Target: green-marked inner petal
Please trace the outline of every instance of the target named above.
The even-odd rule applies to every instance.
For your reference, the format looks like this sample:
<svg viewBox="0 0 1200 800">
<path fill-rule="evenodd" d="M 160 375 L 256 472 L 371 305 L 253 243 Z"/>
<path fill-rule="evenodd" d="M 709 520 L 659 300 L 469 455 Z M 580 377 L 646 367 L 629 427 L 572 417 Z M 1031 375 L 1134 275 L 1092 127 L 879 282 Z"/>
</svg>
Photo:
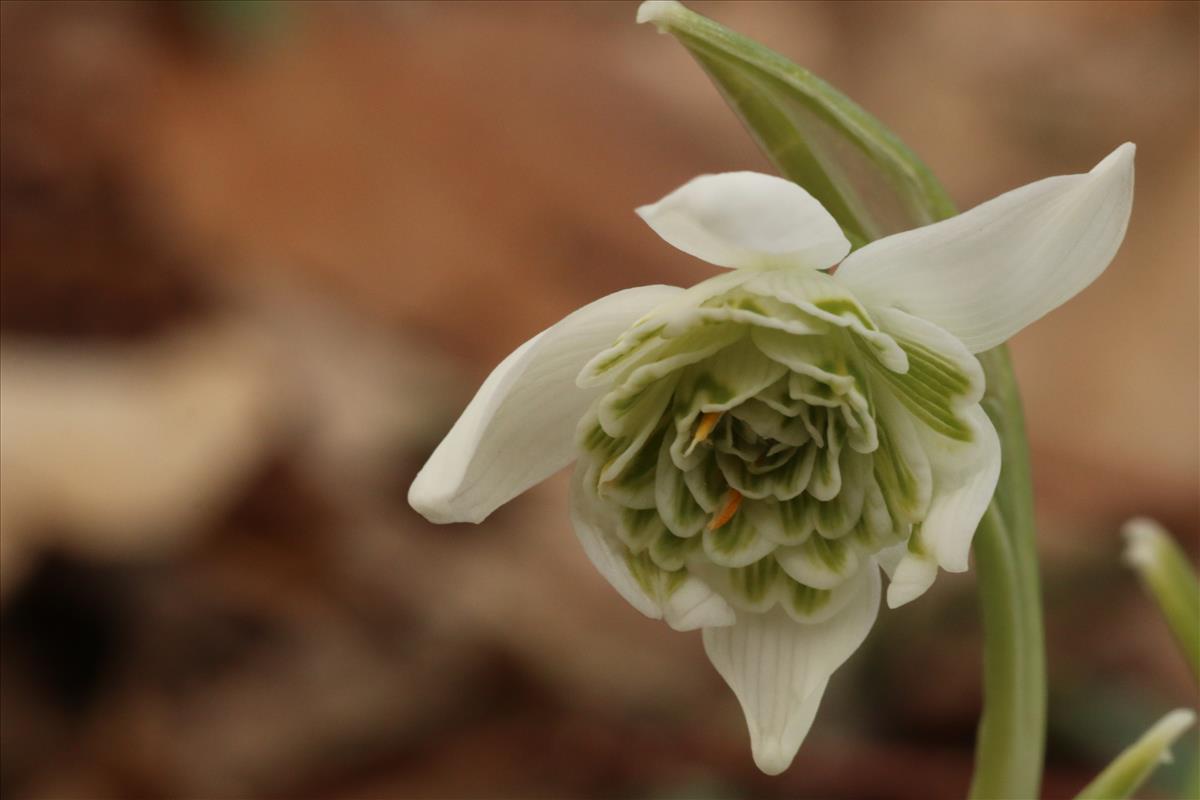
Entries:
<svg viewBox="0 0 1200 800">
<path fill-rule="evenodd" d="M 870 581 L 881 551 L 903 542 L 911 548 L 896 564 L 889 603 L 923 592 L 936 573 L 936 560 L 922 551 L 921 522 L 936 511 L 931 452 L 925 449 L 931 431 L 959 440 L 970 437 L 984 382 L 976 359 L 941 329 L 892 309 L 870 312 L 829 276 L 814 271 L 780 269 L 728 275 L 680 294 L 652 312 L 588 365 L 578 383 L 609 387 L 578 427 L 581 478 L 615 514 L 597 516 L 634 576 L 673 626 L 732 619 L 734 612 L 765 613 L 778 604 L 796 622 L 812 625 L 829 618 Z M 672 604 L 666 602 L 683 585 L 693 587 Z"/>
</svg>

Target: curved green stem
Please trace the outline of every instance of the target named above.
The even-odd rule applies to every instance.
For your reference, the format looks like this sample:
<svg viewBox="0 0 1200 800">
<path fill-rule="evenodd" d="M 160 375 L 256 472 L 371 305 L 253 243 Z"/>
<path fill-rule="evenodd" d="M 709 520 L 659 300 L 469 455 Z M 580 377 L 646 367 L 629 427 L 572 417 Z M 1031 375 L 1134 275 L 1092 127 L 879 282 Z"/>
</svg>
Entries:
<svg viewBox="0 0 1200 800">
<path fill-rule="evenodd" d="M 977 739 L 975 767 L 969 797 L 978 800 L 989 798 L 1036 798 L 1039 792 L 1042 772 L 1046 721 L 1046 667 L 1040 585 L 1033 520 L 1032 492 L 1027 443 L 1019 397 L 1006 348 L 998 348 L 981 355 L 989 387 L 983 405 L 1000 433 L 1003 453 L 1001 477 L 993 503 L 977 531 L 974 545 L 984 632 L 984 706 Z"/>
</svg>

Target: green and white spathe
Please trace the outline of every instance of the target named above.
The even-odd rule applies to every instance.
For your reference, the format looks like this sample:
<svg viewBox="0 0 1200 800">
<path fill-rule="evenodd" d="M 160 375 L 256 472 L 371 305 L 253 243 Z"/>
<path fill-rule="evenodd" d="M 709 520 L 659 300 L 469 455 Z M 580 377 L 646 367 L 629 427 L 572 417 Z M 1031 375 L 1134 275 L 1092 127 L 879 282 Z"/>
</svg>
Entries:
<svg viewBox="0 0 1200 800">
<path fill-rule="evenodd" d="M 863 641 L 878 612 L 882 568 L 889 575 L 888 604 L 894 608 L 924 593 L 940 569 L 966 571 L 971 539 L 996 487 L 1001 461 L 996 432 L 980 407 L 984 378 L 974 354 L 996 345 L 1076 294 L 1104 271 L 1123 239 L 1132 203 L 1134 146 L 1125 143 L 1086 174 L 1054 177 L 1012 191 L 952 219 L 876 241 L 854 252 L 833 219 L 804 189 L 781 178 L 747 172 L 700 176 L 638 214 L 669 244 L 729 271 L 687 289 L 654 285 L 617 292 L 580 309 L 518 349 L 494 371 L 414 482 L 408 501 L 432 522 L 481 521 L 495 508 L 575 460 L 571 504 L 573 525 L 591 561 L 632 606 L 678 630 L 703 629 L 706 653 L 742 703 L 759 767 L 772 775 L 788 767 L 812 723 L 829 677 Z"/>
</svg>

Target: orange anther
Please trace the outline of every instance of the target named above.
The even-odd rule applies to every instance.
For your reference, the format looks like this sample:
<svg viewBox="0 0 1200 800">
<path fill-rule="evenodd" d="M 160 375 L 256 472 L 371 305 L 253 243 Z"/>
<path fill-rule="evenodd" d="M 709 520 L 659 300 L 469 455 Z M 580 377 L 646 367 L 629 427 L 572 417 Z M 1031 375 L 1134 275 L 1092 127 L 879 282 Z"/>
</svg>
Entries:
<svg viewBox="0 0 1200 800">
<path fill-rule="evenodd" d="M 728 523 L 733 517 L 739 509 L 744 497 L 736 490 L 730 489 L 727 494 L 725 504 L 713 518 L 707 526 L 707 530 L 716 530 Z"/>
</svg>

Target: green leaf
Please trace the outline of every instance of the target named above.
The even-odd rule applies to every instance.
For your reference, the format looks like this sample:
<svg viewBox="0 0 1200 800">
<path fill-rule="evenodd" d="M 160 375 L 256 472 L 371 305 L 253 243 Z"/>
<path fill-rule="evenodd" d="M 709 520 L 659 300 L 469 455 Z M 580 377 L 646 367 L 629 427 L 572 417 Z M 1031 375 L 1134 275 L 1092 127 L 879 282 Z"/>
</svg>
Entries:
<svg viewBox="0 0 1200 800">
<path fill-rule="evenodd" d="M 673 36 L 693 55 L 782 175 L 802 185 L 834 215 L 855 247 L 885 235 L 954 216 L 954 204 L 928 169 L 883 124 L 820 79 L 780 55 L 673 2 L 644 2 L 637 17 Z M 975 771 L 970 792 L 972 798 L 1036 797 L 1039 791 L 1044 748 L 1046 701 L 1044 638 L 1034 532 L 1028 451 L 1018 391 L 1006 348 L 1000 347 L 979 355 L 988 384 L 982 403 L 1001 436 L 1003 465 L 997 492 L 974 540 L 985 637 L 985 703 L 978 734 Z"/>
<path fill-rule="evenodd" d="M 646 2 L 638 12 L 638 22 L 650 22 L 676 37 L 693 55 L 781 173 L 808 189 L 835 217 L 855 247 L 885 235 L 922 225 L 953 214 L 953 206 L 931 173 L 896 136 L 863 109 L 817 77 L 778 54 L 674 2 Z"/>
<path fill-rule="evenodd" d="M 1200 586 L 1196 574 L 1184 553 L 1166 530 L 1152 520 L 1141 518 L 1129 521 L 1123 529 L 1127 544 L 1125 552 L 1125 561 L 1137 571 L 1142 582 L 1162 613 L 1196 676 L 1200 679 Z"/>
<path fill-rule="evenodd" d="M 1131 746 L 1124 751 L 1093 781 L 1076 796 L 1076 800 L 1120 800 L 1131 797 L 1159 765 L 1170 762 L 1170 747 L 1195 721 L 1196 714 L 1188 709 L 1176 709 L 1165 716 Z"/>
</svg>

